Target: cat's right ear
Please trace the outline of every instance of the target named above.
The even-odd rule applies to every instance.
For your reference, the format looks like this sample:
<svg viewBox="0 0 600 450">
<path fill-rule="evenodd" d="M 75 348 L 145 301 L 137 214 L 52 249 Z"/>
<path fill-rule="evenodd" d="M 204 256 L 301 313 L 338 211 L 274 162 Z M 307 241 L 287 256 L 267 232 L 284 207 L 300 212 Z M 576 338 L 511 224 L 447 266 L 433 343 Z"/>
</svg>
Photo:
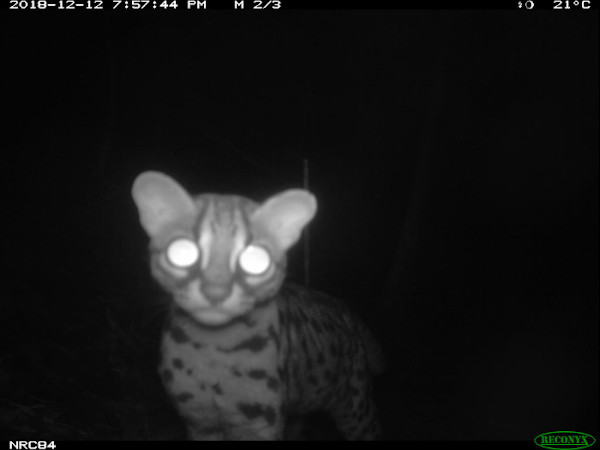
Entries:
<svg viewBox="0 0 600 450">
<path fill-rule="evenodd" d="M 190 195 L 172 178 L 160 172 L 148 171 L 140 174 L 133 183 L 132 190 L 132 197 L 138 209 L 141 224 L 151 238 L 168 225 L 185 219 L 196 214 L 196 206 Z"/>
</svg>

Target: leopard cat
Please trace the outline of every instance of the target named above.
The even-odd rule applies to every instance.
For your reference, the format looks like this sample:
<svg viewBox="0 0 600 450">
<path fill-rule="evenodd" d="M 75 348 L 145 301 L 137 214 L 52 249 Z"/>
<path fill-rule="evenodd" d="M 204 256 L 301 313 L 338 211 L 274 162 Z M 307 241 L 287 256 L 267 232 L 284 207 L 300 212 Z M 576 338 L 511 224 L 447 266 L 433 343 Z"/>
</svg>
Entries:
<svg viewBox="0 0 600 450">
<path fill-rule="evenodd" d="M 328 296 L 284 281 L 287 251 L 299 238 L 303 228 L 316 213 L 316 197 L 304 190 L 296 189 L 284 191 L 260 204 L 241 196 L 210 194 L 191 196 L 172 178 L 159 172 L 143 172 L 134 182 L 132 192 L 142 226 L 150 238 L 151 275 L 172 297 L 169 317 L 163 333 L 159 371 L 163 384 L 185 425 L 189 439 L 197 440 L 276 440 L 288 437 L 285 417 L 297 417 L 315 410 L 327 412 L 344 438 L 351 440 L 379 438 L 381 432 L 372 395 L 371 376 L 384 370 L 381 349 L 364 324 L 339 301 Z"/>
</svg>

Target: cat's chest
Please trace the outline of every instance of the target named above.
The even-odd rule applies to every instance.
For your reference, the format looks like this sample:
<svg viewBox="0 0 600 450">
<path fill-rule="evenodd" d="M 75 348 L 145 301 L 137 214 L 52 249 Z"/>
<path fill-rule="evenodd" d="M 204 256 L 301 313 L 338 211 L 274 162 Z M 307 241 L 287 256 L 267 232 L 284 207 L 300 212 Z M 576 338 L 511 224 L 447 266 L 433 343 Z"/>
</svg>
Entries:
<svg viewBox="0 0 600 450">
<path fill-rule="evenodd" d="M 171 397 L 180 410 L 205 408 L 204 416 L 226 416 L 240 412 L 250 405 L 259 405 L 277 410 L 281 405 L 283 395 L 278 366 L 280 347 L 277 331 L 277 311 L 275 305 L 270 305 L 250 315 L 245 320 L 220 328 L 211 329 L 201 326 L 181 312 L 172 315 L 163 333 L 161 355 L 160 374 Z"/>
</svg>

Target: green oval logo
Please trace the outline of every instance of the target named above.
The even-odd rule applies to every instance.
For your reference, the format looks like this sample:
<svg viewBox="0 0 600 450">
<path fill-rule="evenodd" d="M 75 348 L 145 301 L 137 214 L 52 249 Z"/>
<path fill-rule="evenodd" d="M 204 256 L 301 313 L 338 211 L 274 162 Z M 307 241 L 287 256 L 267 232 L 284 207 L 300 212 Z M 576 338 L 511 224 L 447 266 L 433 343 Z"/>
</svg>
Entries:
<svg viewBox="0 0 600 450">
<path fill-rule="evenodd" d="M 535 437 L 534 442 L 540 447 L 548 449 L 568 449 L 572 450 L 579 449 L 583 449 L 591 446 L 597 441 L 594 437 L 586 433 L 571 431 L 555 431 L 541 434 Z"/>
</svg>

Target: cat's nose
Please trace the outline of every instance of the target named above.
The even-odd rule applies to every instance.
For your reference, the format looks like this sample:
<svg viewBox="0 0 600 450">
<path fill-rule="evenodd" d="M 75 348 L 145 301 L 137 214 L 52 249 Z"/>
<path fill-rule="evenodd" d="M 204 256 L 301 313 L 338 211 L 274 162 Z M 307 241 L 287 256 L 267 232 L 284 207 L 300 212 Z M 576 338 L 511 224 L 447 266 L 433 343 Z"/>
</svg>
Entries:
<svg viewBox="0 0 600 450">
<path fill-rule="evenodd" d="M 212 304 L 217 304 L 223 302 L 231 293 L 231 284 L 229 283 L 221 284 L 223 283 L 215 283 L 205 282 L 201 284 L 200 289 L 205 298 Z"/>
</svg>

